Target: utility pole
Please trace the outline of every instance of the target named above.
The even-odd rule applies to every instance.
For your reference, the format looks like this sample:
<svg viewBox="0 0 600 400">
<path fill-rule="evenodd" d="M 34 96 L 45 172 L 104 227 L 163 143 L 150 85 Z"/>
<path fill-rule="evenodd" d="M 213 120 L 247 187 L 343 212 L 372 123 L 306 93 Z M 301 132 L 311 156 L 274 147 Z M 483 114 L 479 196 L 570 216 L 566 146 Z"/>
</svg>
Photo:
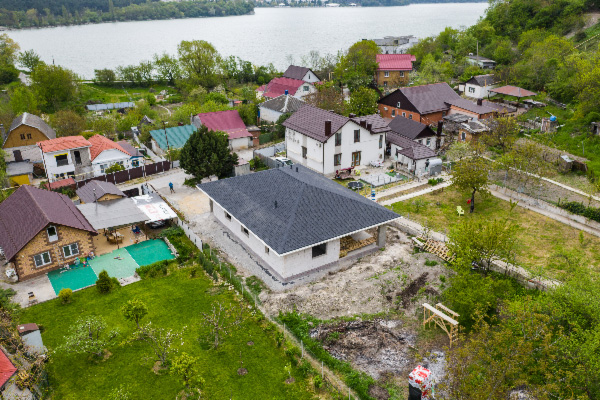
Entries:
<svg viewBox="0 0 600 400">
<path fill-rule="evenodd" d="M 169 144 L 168 137 L 166 129 L 166 124 L 164 120 L 163 123 L 163 128 L 164 130 L 167 147 L 167 149 L 168 159 L 172 168 L 172 163 L 171 159 L 170 150 Z"/>
</svg>

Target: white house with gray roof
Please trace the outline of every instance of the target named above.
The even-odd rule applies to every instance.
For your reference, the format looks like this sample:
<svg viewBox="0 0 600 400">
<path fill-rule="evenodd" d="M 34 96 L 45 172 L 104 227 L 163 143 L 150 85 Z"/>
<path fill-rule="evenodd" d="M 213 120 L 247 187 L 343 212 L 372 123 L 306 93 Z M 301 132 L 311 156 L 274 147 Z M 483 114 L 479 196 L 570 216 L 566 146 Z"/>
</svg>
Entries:
<svg viewBox="0 0 600 400">
<path fill-rule="evenodd" d="M 386 134 L 389 130 L 387 122 L 377 114 L 359 117 L 352 115 L 347 117 L 311 106 L 306 104 L 283 123 L 286 128 L 286 141 L 287 157 L 294 162 L 326 175 L 332 175 L 339 170 L 367 165 L 372 161 L 384 161 Z"/>
<path fill-rule="evenodd" d="M 341 258 L 349 259 L 361 256 L 385 246 L 386 225 L 398 218 L 397 214 L 307 168 L 297 165 L 293 165 L 197 185 L 210 198 L 210 209 L 214 216 L 249 252 L 257 257 L 259 265 L 283 283 L 318 270 L 336 267 Z M 348 243 L 359 244 L 359 250 L 349 251 Z"/>
<path fill-rule="evenodd" d="M 291 95 L 285 95 L 285 94 L 259 104 L 259 116 L 261 121 L 266 122 L 276 123 L 281 116 L 286 113 L 292 114 L 298 110 L 307 103 Z"/>
</svg>

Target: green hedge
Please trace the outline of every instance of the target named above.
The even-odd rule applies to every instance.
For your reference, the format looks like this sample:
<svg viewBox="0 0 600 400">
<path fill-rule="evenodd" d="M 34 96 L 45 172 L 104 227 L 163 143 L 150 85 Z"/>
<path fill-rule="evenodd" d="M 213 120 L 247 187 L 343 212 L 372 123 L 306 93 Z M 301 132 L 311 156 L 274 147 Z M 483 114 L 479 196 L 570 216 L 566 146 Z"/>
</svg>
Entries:
<svg viewBox="0 0 600 400">
<path fill-rule="evenodd" d="M 585 207 L 582 203 L 574 202 L 568 202 L 566 203 L 559 204 L 560 207 L 574 214 L 581 215 L 591 220 L 598 222 L 600 222 L 600 208 L 590 207 Z"/>
<path fill-rule="evenodd" d="M 261 134 L 259 137 L 259 144 L 261 144 L 261 145 L 272 141 L 273 139 L 273 133 L 264 133 L 266 134 Z"/>
</svg>

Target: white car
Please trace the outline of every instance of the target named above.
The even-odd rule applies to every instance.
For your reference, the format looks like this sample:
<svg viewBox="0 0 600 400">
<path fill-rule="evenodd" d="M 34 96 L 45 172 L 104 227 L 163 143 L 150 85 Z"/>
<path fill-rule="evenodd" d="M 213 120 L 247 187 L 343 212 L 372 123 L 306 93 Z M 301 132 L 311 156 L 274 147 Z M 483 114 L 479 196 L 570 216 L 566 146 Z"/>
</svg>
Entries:
<svg viewBox="0 0 600 400">
<path fill-rule="evenodd" d="M 279 162 L 283 164 L 284 166 L 287 165 L 293 165 L 293 162 L 289 159 L 285 157 L 275 157 L 274 159 Z"/>
</svg>

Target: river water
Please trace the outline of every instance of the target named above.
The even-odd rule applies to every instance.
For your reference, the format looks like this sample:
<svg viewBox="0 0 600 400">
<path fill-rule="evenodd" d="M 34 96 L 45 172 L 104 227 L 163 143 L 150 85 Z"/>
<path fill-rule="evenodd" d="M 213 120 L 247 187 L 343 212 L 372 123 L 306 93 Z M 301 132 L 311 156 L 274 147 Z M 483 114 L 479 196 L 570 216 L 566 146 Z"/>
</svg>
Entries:
<svg viewBox="0 0 600 400">
<path fill-rule="evenodd" d="M 279 69 L 284 69 L 289 63 L 291 55 L 296 63 L 313 49 L 323 54 L 332 53 L 348 48 L 352 43 L 364 38 L 411 35 L 421 38 L 436 34 L 448 26 L 456 28 L 473 25 L 484 14 L 487 3 L 453 3 L 417 4 L 399 7 L 283 8 L 255 8 L 255 15 L 150 21 L 123 22 L 76 26 L 11 31 L 5 32 L 17 42 L 23 50 L 34 49 L 47 64 L 53 62 L 71 69 L 84 78 L 93 78 L 95 69 L 116 67 L 120 65 L 136 64 L 140 61 L 151 59 L 153 54 L 165 52 L 175 54 L 178 43 L 183 40 L 201 39 L 211 42 L 223 56 L 235 55 L 259 65 L 272 63 Z"/>
</svg>

